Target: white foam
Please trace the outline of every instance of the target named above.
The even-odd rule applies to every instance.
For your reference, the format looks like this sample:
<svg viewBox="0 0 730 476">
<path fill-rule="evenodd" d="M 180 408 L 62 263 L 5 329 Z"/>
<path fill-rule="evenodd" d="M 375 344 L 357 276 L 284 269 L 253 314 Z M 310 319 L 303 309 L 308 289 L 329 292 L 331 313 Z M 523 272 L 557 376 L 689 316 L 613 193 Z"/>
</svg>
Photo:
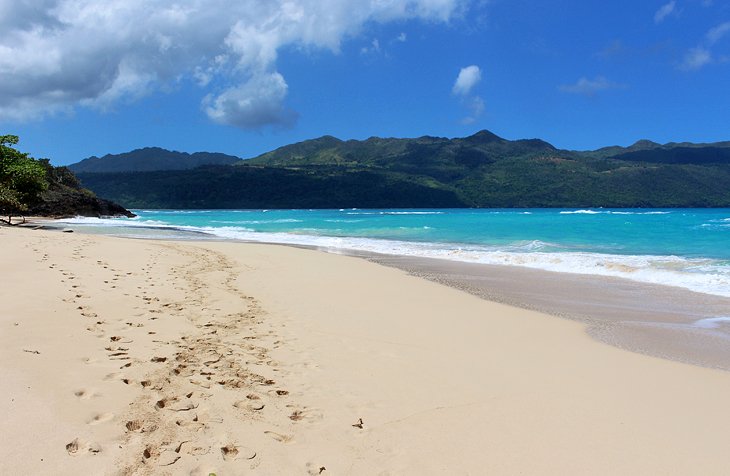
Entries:
<svg viewBox="0 0 730 476">
<path fill-rule="evenodd" d="M 722 325 L 730 325 L 730 317 L 714 317 L 712 318 L 706 318 L 695 321 L 692 326 L 696 327 L 710 329 L 714 329 L 722 327 Z"/>
<path fill-rule="evenodd" d="M 598 214 L 602 212 L 600 212 L 592 210 L 577 210 L 573 211 L 562 211 L 558 213 L 560 214 Z"/>
<path fill-rule="evenodd" d="M 302 223 L 304 220 L 296 219 L 274 219 L 270 220 L 211 220 L 210 223 L 215 223 L 231 225 L 242 225 L 265 224 L 273 224 L 296 223 Z"/>
<path fill-rule="evenodd" d="M 558 213 L 563 215 L 578 214 L 583 214 L 596 215 L 600 214 L 617 215 L 663 215 L 672 213 L 667 211 L 629 211 L 607 210 L 602 210 L 598 211 L 594 210 L 570 210 L 566 211 L 561 211 Z"/>
<path fill-rule="evenodd" d="M 361 212 L 347 212 L 348 215 L 438 215 L 445 214 L 445 212 L 439 211 L 383 211 L 365 212 Z"/>
<path fill-rule="evenodd" d="M 105 226 L 112 227 L 149 227 L 172 228 L 172 227 L 169 223 L 156 220 L 143 220 L 139 217 L 129 218 L 106 218 L 84 217 L 79 217 L 56 220 L 56 222 L 74 225 Z"/>
<path fill-rule="evenodd" d="M 369 238 L 322 236 L 317 234 L 323 230 L 311 228 L 300 229 L 296 232 L 284 233 L 257 232 L 240 226 L 211 227 L 173 226 L 150 220 L 130 219 L 101 219 L 78 218 L 64 221 L 70 224 L 127 227 L 158 227 L 162 229 L 201 232 L 227 239 L 311 246 L 333 252 L 345 250 L 370 252 L 384 254 L 444 259 L 457 261 L 498 265 L 517 266 L 559 272 L 619 277 L 641 282 L 679 287 L 703 293 L 730 297 L 730 267 L 727 263 L 709 259 L 691 259 L 674 256 L 622 255 L 573 251 L 550 252 L 551 249 L 560 249 L 559 245 L 538 240 L 519 242 L 496 246 L 484 246 L 453 243 L 411 242 Z"/>
<path fill-rule="evenodd" d="M 646 283 L 674 286 L 698 292 L 730 297 L 730 267 L 710 259 L 688 259 L 675 256 L 625 255 L 573 252 L 553 252 L 537 251 L 551 248 L 556 245 L 539 241 L 521 242 L 499 247 L 473 246 L 449 243 L 413 242 L 364 238 L 321 236 L 306 234 L 307 230 L 303 230 L 299 233 L 266 233 L 249 231 L 234 227 L 213 228 L 209 227 L 200 228 L 190 227 L 191 231 L 203 231 L 225 238 L 252 241 L 311 246 L 330 251 L 345 250 L 370 252 L 384 254 L 442 259 L 496 265 L 518 266 L 557 272 L 618 277 Z"/>
<path fill-rule="evenodd" d="M 140 213 L 148 213 L 161 214 L 176 215 L 199 214 L 203 214 L 214 213 L 219 210 L 132 210 Z"/>
</svg>

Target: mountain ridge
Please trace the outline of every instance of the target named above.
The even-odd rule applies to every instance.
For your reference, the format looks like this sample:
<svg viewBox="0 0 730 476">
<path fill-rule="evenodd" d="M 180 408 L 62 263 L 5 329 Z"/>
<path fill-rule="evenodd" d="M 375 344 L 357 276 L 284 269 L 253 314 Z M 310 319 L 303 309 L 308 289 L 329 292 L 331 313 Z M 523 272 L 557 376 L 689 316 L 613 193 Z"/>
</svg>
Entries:
<svg viewBox="0 0 730 476">
<path fill-rule="evenodd" d="M 318 208 L 367 207 L 386 208 L 411 207 L 709 207 L 730 206 L 730 141 L 707 144 L 671 143 L 662 145 L 643 139 L 627 147 L 613 146 L 590 151 L 561 150 L 540 139 L 507 140 L 488 131 L 480 131 L 470 136 L 452 139 L 427 136 L 415 138 L 371 138 L 344 141 L 332 136 L 325 136 L 280 147 L 250 159 L 235 161 L 230 165 L 206 165 L 186 170 L 168 170 L 163 172 L 79 173 L 79 177 L 88 188 L 132 208 Z"/>
<path fill-rule="evenodd" d="M 200 152 L 190 153 L 167 150 L 159 147 L 145 147 L 119 154 L 107 154 L 101 157 L 91 156 L 67 167 L 75 173 L 133 172 L 139 172 L 161 170 L 181 170 L 190 169 L 205 165 L 230 165 L 243 159 L 222 153 Z"/>
<path fill-rule="evenodd" d="M 583 150 L 559 149 L 548 142 L 538 138 L 509 140 L 501 137 L 487 130 L 481 130 L 469 136 L 461 138 L 450 138 L 426 135 L 414 138 L 401 138 L 372 136 L 363 140 L 352 139 L 344 140 L 331 135 L 327 135 L 282 146 L 254 157 L 246 158 L 223 153 L 202 151 L 191 153 L 174 151 L 158 147 L 145 147 L 118 154 L 107 154 L 101 157 L 92 156 L 66 166 L 75 173 L 136 172 L 168 170 L 182 170 L 211 165 L 284 165 L 281 155 L 287 153 L 292 158 L 301 159 L 310 164 L 317 163 L 313 156 L 324 150 L 340 147 L 353 148 L 361 148 L 365 146 L 382 147 L 386 145 L 403 144 L 439 145 L 448 143 L 484 147 L 507 147 L 522 146 L 523 151 L 542 152 L 552 151 L 571 156 L 583 156 L 608 159 L 639 151 L 656 150 L 664 151 L 677 148 L 703 149 L 710 148 L 723 149 L 730 148 L 730 141 L 708 143 L 672 142 L 662 144 L 646 139 L 641 139 L 628 146 L 608 146 L 593 150 Z M 130 160 L 132 164 L 122 164 Z"/>
</svg>

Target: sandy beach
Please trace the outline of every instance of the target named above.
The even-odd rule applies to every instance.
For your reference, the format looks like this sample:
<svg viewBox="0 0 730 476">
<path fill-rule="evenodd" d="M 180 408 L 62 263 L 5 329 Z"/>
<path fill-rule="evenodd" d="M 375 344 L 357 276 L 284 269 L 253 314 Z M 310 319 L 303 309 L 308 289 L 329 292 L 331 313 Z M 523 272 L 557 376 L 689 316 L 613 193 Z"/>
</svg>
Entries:
<svg viewBox="0 0 730 476">
<path fill-rule="evenodd" d="M 3 443 L 0 453 L 0 474 L 262 474 L 364 475 L 379 474 L 691 474 L 730 474 L 725 437 L 730 424 L 730 373 L 626 351 L 589 337 L 586 323 L 501 304 L 364 259 L 290 247 L 246 243 L 150 241 L 16 228 L 0 228 L 4 268 L 0 278 L 0 365 L 2 369 Z"/>
</svg>

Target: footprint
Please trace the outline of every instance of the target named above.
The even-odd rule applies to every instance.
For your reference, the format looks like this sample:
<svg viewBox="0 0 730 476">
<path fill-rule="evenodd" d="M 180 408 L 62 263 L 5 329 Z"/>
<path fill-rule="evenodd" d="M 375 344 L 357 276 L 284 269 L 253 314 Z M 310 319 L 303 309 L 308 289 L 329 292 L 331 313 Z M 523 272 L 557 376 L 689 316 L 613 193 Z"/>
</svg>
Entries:
<svg viewBox="0 0 730 476">
<path fill-rule="evenodd" d="M 113 419 L 114 415 L 113 413 L 101 413 L 93 416 L 87 423 L 87 424 L 91 425 L 95 425 L 106 422 L 112 419 Z"/>
<path fill-rule="evenodd" d="M 66 445 L 66 450 L 68 454 L 73 456 L 81 454 L 85 452 L 96 454 L 101 451 L 101 447 L 97 443 L 91 442 L 86 442 L 78 438 L 76 438 Z"/>
<path fill-rule="evenodd" d="M 174 451 L 178 453 L 188 454 L 194 456 L 199 456 L 207 454 L 210 452 L 210 448 L 207 448 L 193 445 L 193 443 L 189 441 L 183 441 L 176 447 Z"/>
<path fill-rule="evenodd" d="M 151 458 L 155 458 L 159 456 L 160 454 L 159 449 L 156 447 L 152 446 L 148 446 L 144 449 L 143 453 L 143 457 L 145 461 Z"/>
<path fill-rule="evenodd" d="M 293 435 L 286 435 L 271 431 L 266 431 L 263 433 L 271 437 L 277 441 L 283 443 L 287 443 L 293 440 Z"/>
<path fill-rule="evenodd" d="M 97 396 L 99 395 L 93 390 L 81 389 L 74 392 L 75 396 L 82 400 L 87 400 Z"/>
<path fill-rule="evenodd" d="M 145 426 L 144 420 L 130 420 L 125 423 L 125 428 L 130 432 L 138 432 L 142 433 L 147 432 L 151 432 L 157 429 L 156 425 L 149 426 Z"/>
<path fill-rule="evenodd" d="M 253 402 L 242 400 L 234 403 L 233 406 L 240 409 L 244 409 L 254 411 L 258 411 L 262 410 L 265 406 L 265 404 L 258 400 Z"/>
<path fill-rule="evenodd" d="M 311 421 L 320 420 L 323 418 L 323 414 L 313 409 L 309 409 L 305 407 L 306 408 L 301 409 L 297 409 L 293 411 L 289 417 L 290 420 L 295 421 L 300 421 L 305 419 Z"/>
<path fill-rule="evenodd" d="M 256 452 L 249 448 L 235 445 L 230 442 L 228 445 L 221 447 L 221 451 L 224 461 L 231 461 L 236 459 L 239 457 L 250 460 L 256 457 Z"/>
<path fill-rule="evenodd" d="M 120 372 L 113 372 L 108 374 L 102 379 L 105 381 L 117 380 L 118 379 L 124 375 Z"/>
<path fill-rule="evenodd" d="M 157 401 L 155 404 L 155 408 L 159 409 L 163 409 L 167 407 L 171 404 L 179 400 L 178 399 L 177 397 L 167 397 Z"/>
</svg>

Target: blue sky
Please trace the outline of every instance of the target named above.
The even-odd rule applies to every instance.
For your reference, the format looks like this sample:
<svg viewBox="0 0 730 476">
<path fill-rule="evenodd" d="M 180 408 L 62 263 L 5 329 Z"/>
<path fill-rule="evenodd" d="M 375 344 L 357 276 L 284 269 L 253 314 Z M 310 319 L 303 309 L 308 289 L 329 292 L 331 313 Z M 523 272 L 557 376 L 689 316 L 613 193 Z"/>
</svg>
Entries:
<svg viewBox="0 0 730 476">
<path fill-rule="evenodd" d="M 41 0 L 19 4 L 14 0 L 0 0 L 0 133 L 20 135 L 20 148 L 61 166 L 90 156 L 124 152 L 149 145 L 190 152 L 214 150 L 248 158 L 286 144 L 330 134 L 343 139 L 432 136 L 463 137 L 485 128 L 509 139 L 540 137 L 563 149 L 591 149 L 609 145 L 629 145 L 637 140 L 710 142 L 730 139 L 730 2 L 715 0 L 604 1 L 450 0 L 201 0 Z"/>
</svg>

